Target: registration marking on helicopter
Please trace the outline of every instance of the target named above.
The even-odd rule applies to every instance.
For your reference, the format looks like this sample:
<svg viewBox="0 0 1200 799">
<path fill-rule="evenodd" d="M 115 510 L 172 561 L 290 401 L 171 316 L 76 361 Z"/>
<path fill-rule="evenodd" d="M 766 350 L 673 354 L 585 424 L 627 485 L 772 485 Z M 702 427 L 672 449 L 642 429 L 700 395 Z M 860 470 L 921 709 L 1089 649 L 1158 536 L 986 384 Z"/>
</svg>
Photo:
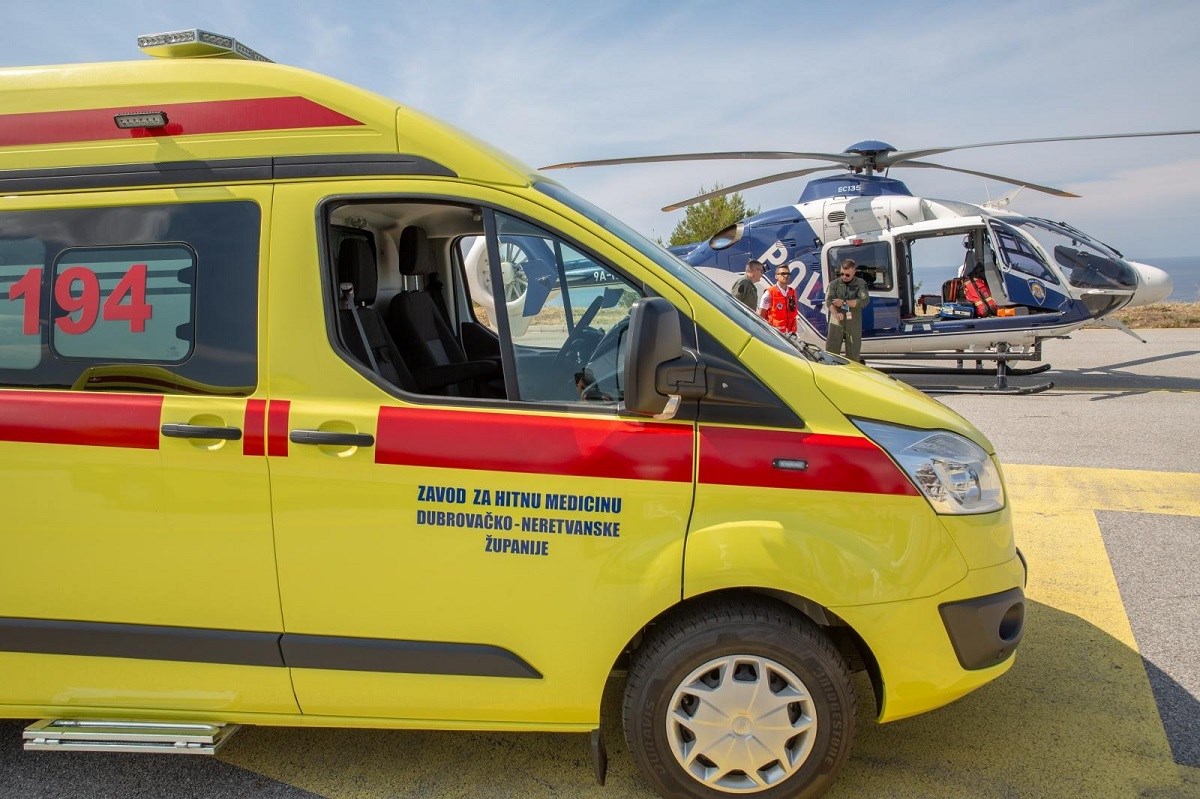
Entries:
<svg viewBox="0 0 1200 799">
<path fill-rule="evenodd" d="M 885 725 L 873 724 L 868 683 L 859 679 L 863 707 L 854 754 L 826 797 L 833 799 L 866 796 L 959 798 L 1021 796 L 1087 797 L 1113 796 L 1200 797 L 1200 769 L 1175 763 L 1101 531 L 1097 511 L 1120 511 L 1200 518 L 1200 474 L 1005 464 L 1017 541 L 1030 563 L 1027 630 L 1013 669 L 1001 678 L 942 710 Z M 606 788 L 594 783 L 583 736 L 402 731 L 246 729 L 221 755 L 223 760 L 328 797 L 439 796 L 544 797 L 564 795 L 610 799 L 654 796 L 634 772 L 619 730 L 619 703 L 608 703 L 604 717 L 611 761 Z"/>
</svg>

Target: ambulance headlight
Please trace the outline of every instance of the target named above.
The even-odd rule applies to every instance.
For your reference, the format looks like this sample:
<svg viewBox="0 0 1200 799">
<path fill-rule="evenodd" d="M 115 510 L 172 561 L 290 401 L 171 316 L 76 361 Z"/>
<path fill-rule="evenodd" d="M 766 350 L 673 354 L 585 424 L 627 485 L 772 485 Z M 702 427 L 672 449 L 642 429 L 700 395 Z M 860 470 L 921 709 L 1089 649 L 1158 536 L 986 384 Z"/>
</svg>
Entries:
<svg viewBox="0 0 1200 799">
<path fill-rule="evenodd" d="M 947 514 L 976 514 L 994 511 L 1004 507 L 1004 494 L 999 472 L 994 462 L 982 448 L 963 436 L 944 430 L 919 430 L 873 421 L 855 420 L 855 424 L 864 434 L 881 447 L 895 460 L 929 501 L 936 512 Z"/>
</svg>

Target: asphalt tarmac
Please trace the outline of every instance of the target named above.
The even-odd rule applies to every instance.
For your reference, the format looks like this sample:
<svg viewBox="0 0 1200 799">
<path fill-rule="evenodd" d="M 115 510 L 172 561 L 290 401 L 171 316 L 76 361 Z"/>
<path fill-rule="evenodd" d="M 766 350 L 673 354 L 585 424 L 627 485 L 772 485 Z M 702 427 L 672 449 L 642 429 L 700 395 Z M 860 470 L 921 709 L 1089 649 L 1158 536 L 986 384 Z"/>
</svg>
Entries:
<svg viewBox="0 0 1200 799">
<path fill-rule="evenodd" d="M 1200 568 L 1200 334 L 1200 330 L 1140 330 L 1148 345 L 1112 330 L 1087 330 L 1044 346 L 1053 371 L 1011 382 L 1056 381 L 1054 390 L 1030 396 L 935 395 L 989 435 L 1003 461 L 1018 543 L 1030 561 L 1027 632 L 1012 670 L 996 682 L 939 711 L 883 726 L 862 715 L 855 752 L 828 797 L 1097 797 L 1200 798 Z M 0 797 L 232 797 L 520 797 L 651 797 L 623 747 L 616 703 L 608 702 L 603 713 L 611 761 L 607 787 L 594 783 L 586 737 L 565 735 L 244 728 L 215 759 L 175 756 L 26 753 L 19 748 L 23 722 L 0 722 Z M 867 697 L 871 687 L 860 679 L 858 689 Z"/>
</svg>

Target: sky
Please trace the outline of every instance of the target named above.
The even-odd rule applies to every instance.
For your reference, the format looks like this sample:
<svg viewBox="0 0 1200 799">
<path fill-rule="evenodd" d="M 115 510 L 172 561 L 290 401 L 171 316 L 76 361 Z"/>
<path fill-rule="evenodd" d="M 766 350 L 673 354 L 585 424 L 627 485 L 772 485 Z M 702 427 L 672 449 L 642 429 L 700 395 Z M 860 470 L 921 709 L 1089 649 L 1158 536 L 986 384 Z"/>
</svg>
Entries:
<svg viewBox="0 0 1200 799">
<path fill-rule="evenodd" d="M 1200 129 L 1200 3 L 1163 1 L 842 3 L 751 0 L 708 2 L 535 0 L 480 2 L 249 0 L 40 2 L 7 5 L 0 33 L 0 66 L 137 59 L 136 35 L 197 27 L 232 36 L 276 61 L 328 74 L 415 107 L 493 144 L 532 167 L 564 161 L 697 151 L 780 150 L 838 152 L 863 139 L 880 139 L 902 149 L 1057 136 Z M 1081 199 L 1060 199 L 1024 190 L 1010 210 L 1069 222 L 1136 258 L 1200 255 L 1192 233 L 1200 229 L 1200 135 L 985 148 L 938 155 L 936 163 L 1021 178 L 1081 194 Z M 709 187 L 818 164 L 807 161 L 711 161 L 555 171 L 552 177 L 652 237 L 667 238 L 684 213 L 657 210 Z M 982 202 L 1010 191 L 1006 184 L 936 170 L 893 170 L 919 196 Z M 794 203 L 805 186 L 802 178 L 744 191 L 747 206 L 764 210 Z"/>
</svg>

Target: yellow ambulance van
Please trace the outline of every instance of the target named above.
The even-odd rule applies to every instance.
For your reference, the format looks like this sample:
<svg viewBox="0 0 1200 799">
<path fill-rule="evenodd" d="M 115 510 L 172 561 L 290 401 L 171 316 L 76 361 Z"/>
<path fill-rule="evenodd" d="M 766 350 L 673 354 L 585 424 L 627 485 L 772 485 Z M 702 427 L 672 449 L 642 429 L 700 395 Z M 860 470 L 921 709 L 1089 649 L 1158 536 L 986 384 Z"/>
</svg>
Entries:
<svg viewBox="0 0 1200 799">
<path fill-rule="evenodd" d="M 1025 565 L 1014 543 L 1001 470 L 988 439 L 948 408 L 877 372 L 782 337 L 704 276 L 559 184 L 411 108 L 316 74 L 270 63 L 230 38 L 189 30 L 139 40 L 151 57 L 134 62 L 0 69 L 0 566 L 0 716 L 43 719 L 25 731 L 27 748 L 212 752 L 241 724 L 591 733 L 598 773 L 604 775 L 600 709 L 606 683 L 624 691 L 624 738 L 645 776 L 663 796 L 815 796 L 826 789 L 851 749 L 858 702 L 874 703 L 882 723 L 941 707 L 1007 671 L 1023 630 Z"/>
</svg>

